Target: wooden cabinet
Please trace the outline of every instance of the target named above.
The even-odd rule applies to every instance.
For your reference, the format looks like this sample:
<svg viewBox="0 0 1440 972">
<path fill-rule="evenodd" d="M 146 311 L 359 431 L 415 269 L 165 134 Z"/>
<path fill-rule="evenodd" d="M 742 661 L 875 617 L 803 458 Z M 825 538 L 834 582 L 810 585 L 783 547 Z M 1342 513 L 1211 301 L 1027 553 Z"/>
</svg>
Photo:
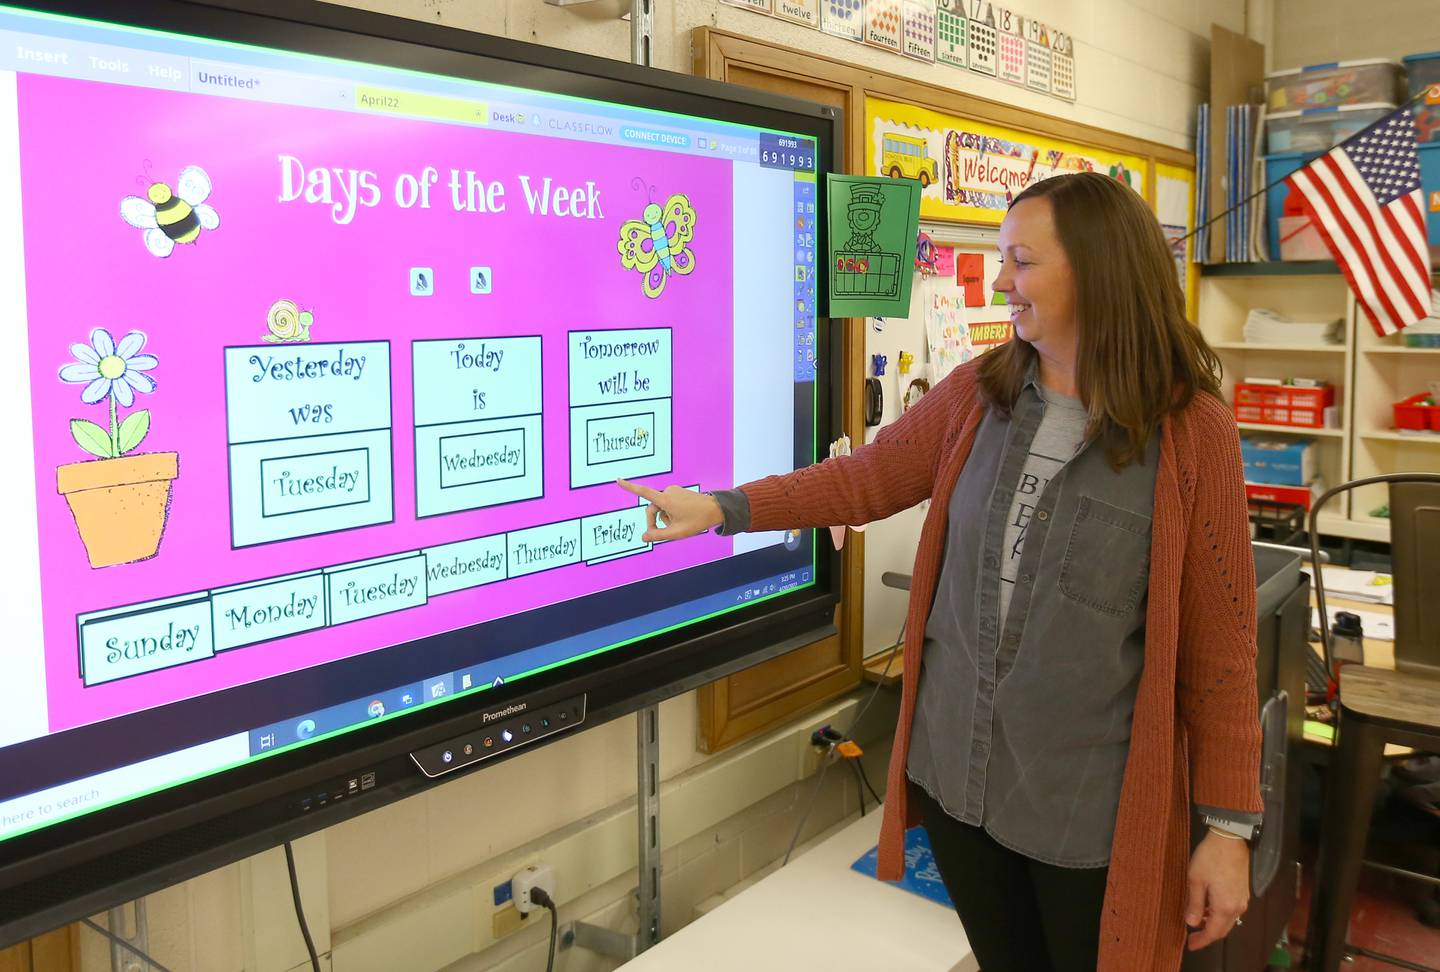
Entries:
<svg viewBox="0 0 1440 972">
<path fill-rule="evenodd" d="M 69 972 L 79 968 L 77 943 L 74 939 L 79 929 L 78 925 L 55 930 L 32 940 L 0 951 L 0 972 Z"/>
</svg>

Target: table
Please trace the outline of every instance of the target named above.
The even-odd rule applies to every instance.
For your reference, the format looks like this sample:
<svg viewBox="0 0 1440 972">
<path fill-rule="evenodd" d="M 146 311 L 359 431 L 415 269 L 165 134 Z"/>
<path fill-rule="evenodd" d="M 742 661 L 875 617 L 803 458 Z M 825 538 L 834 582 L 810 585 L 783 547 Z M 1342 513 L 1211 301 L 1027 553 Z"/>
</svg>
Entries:
<svg viewBox="0 0 1440 972">
<path fill-rule="evenodd" d="M 1394 643 L 1367 637 L 1363 641 L 1366 667 L 1394 670 Z M 1369 612 L 1378 614 L 1393 615 L 1393 606 L 1386 604 L 1353 600 L 1339 595 L 1327 587 L 1327 608 Z M 1333 737 L 1311 731 L 1308 721 L 1303 735 L 1306 742 L 1326 746 L 1333 746 Z M 1388 758 L 1412 754 L 1414 750 L 1408 747 L 1388 743 L 1384 755 Z M 1323 647 L 1319 641 L 1311 642 L 1312 649 L 1323 658 Z M 1327 571 L 1348 572 L 1349 568 L 1333 565 L 1325 565 Z M 1313 609 L 1316 605 L 1312 583 L 1310 604 Z M 1306 564 L 1306 569 L 1313 572 L 1314 568 Z"/>
<path fill-rule="evenodd" d="M 840 972 L 978 972 L 978 967 L 955 911 L 853 871 L 850 865 L 878 842 L 881 812 L 872 811 L 810 850 L 624 965 L 625 972 L 735 972 L 793 972 L 800 969 Z"/>
</svg>

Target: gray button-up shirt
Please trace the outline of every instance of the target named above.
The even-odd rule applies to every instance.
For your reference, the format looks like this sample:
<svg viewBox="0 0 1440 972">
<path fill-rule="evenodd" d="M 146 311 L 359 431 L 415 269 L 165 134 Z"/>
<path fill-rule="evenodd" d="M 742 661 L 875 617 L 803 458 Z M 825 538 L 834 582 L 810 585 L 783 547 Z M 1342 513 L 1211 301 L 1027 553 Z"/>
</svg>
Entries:
<svg viewBox="0 0 1440 972">
<path fill-rule="evenodd" d="M 1108 465 L 1104 440 L 1087 443 L 1045 485 L 1030 516 L 1008 612 L 1001 617 L 1001 567 L 1013 498 L 1046 407 L 1033 380 L 1023 390 L 1009 418 L 988 411 L 951 497 L 945 558 L 927 628 L 907 774 L 957 819 L 986 829 L 996 840 L 1032 858 L 1063 866 L 1096 867 L 1108 864 L 1143 657 L 1151 523 L 1159 436 L 1148 445 L 1144 460 L 1116 472 Z"/>
<path fill-rule="evenodd" d="M 1115 473 L 1106 462 L 1105 442 L 1092 442 L 1064 463 L 1040 491 L 1028 518 L 1009 606 L 1003 604 L 1001 580 L 1013 502 L 1045 409 L 1033 372 L 1010 418 L 987 412 L 950 500 L 945 560 L 929 619 L 907 773 L 958 819 L 985 827 L 997 840 L 1036 859 L 1073 867 L 1097 867 L 1108 863 L 1143 657 L 1151 523 L 1159 446 L 1158 435 L 1147 445 L 1144 461 Z M 733 489 L 713 491 L 724 518 L 718 533 L 729 535 L 749 529 L 750 507 L 745 492 Z M 1209 819 L 1257 825 L 1261 816 L 1221 808 L 1199 807 Z"/>
</svg>

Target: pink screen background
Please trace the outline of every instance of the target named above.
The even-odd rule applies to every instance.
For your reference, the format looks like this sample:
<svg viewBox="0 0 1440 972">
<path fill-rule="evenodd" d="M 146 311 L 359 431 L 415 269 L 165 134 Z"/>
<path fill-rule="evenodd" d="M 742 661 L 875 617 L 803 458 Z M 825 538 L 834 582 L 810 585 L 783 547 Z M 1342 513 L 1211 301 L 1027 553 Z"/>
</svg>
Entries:
<svg viewBox="0 0 1440 972">
<path fill-rule="evenodd" d="M 709 535 L 594 567 L 577 565 L 433 598 L 426 606 L 221 653 L 209 659 L 85 689 L 78 673 L 77 614 L 379 556 L 623 508 L 631 499 L 612 484 L 569 490 L 567 330 L 666 326 L 674 329 L 674 472 L 642 480 L 658 487 L 671 483 L 729 487 L 732 467 L 732 181 L 729 161 L 457 126 L 21 74 L 19 90 L 22 196 L 49 724 L 53 732 L 362 653 L 728 556 L 732 541 Z M 230 549 L 223 347 L 262 343 L 269 305 L 283 297 L 313 311 L 312 342 L 390 340 L 394 523 L 234 550 Z M 415 520 L 410 340 L 421 339 L 543 334 L 544 499 Z M 151 431 L 139 451 L 176 451 L 180 456 L 167 529 L 155 559 L 92 570 L 56 479 L 56 466 L 88 458 L 70 438 L 70 418 L 107 423 L 106 406 L 81 404 L 82 385 L 61 383 L 56 372 L 96 327 L 147 334 L 144 352 L 158 356 L 155 393 L 135 397 L 152 415 Z M 621 266 L 616 246 L 622 221 L 640 217 L 649 193 L 630 184 L 639 176 L 658 200 L 686 192 L 697 214 L 694 274 L 671 279 L 657 300 L 642 295 L 640 274 Z M 119 215 L 120 200 L 159 180 L 172 185 L 187 164 L 207 171 L 220 226 L 161 260 Z M 382 201 L 338 226 L 325 205 L 280 201 L 280 155 L 296 156 L 306 165 L 376 172 Z M 604 219 L 546 218 L 528 211 L 517 176 L 524 173 L 535 187 L 548 175 L 560 186 L 598 185 Z M 446 182 L 452 167 L 506 184 L 506 213 L 455 212 Z M 429 209 L 401 209 L 394 200 L 395 179 L 428 166 L 440 170 Z M 433 267 L 437 292 L 425 298 L 409 296 L 411 266 Z M 472 296 L 466 283 L 470 265 L 493 268 L 494 293 Z"/>
</svg>

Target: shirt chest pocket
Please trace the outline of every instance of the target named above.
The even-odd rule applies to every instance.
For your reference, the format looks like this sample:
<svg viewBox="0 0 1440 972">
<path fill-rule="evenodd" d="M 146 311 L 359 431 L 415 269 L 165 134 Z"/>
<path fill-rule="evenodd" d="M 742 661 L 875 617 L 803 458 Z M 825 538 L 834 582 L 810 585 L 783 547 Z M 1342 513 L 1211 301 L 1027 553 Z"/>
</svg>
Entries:
<svg viewBox="0 0 1440 972">
<path fill-rule="evenodd" d="M 1066 597 L 1101 613 L 1120 616 L 1133 612 L 1146 588 L 1150 548 L 1151 517 L 1122 509 L 1087 495 L 1081 495 L 1066 548 L 1059 578 L 1059 588 Z"/>
</svg>

